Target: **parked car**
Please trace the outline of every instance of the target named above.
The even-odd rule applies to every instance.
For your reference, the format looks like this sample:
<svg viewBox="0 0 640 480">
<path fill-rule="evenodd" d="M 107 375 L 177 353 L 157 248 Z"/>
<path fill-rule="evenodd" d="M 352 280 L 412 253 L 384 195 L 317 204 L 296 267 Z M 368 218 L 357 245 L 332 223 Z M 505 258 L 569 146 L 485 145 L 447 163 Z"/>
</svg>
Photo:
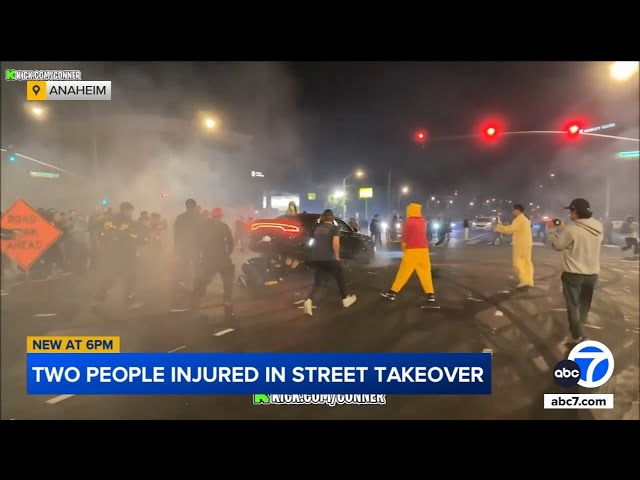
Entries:
<svg viewBox="0 0 640 480">
<path fill-rule="evenodd" d="M 487 217 L 476 217 L 476 219 L 471 222 L 471 230 L 493 230 L 494 219 Z"/>
<path fill-rule="evenodd" d="M 251 224 L 251 230 L 249 247 L 253 252 L 284 255 L 303 261 L 309 261 L 311 257 L 311 248 L 313 244 L 312 232 L 318 224 L 321 214 L 303 213 L 289 216 L 284 215 L 273 219 L 258 219 Z M 335 219 L 335 223 L 340 229 L 341 258 L 356 260 L 367 264 L 375 258 L 375 248 L 372 238 L 356 231 L 341 219 Z"/>
</svg>

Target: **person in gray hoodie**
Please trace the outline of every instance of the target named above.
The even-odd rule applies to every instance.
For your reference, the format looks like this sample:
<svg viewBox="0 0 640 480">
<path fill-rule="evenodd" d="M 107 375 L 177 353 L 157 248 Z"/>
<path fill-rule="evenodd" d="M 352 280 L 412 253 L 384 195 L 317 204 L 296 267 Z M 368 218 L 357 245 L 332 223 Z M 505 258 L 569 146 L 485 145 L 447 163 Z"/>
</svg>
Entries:
<svg viewBox="0 0 640 480">
<path fill-rule="evenodd" d="M 566 225 L 562 222 L 554 229 L 553 220 L 547 223 L 549 243 L 553 249 L 563 252 L 562 277 L 563 292 L 566 303 L 571 339 L 567 338 L 566 343 L 579 343 L 585 340 L 583 328 L 590 310 L 594 291 L 597 283 L 600 270 L 600 249 L 604 238 L 602 225 L 598 220 L 594 219 L 589 202 L 581 197 L 573 200 L 569 206 L 564 208 L 569 209 L 571 221 L 575 222 L 571 225 Z"/>
</svg>

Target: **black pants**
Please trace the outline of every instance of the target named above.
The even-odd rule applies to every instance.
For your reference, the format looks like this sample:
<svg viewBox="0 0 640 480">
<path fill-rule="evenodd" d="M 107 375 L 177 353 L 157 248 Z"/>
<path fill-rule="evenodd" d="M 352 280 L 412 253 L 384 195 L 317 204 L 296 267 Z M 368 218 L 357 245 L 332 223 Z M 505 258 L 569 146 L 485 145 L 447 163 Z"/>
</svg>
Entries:
<svg viewBox="0 0 640 480">
<path fill-rule="evenodd" d="M 313 262 L 315 269 L 315 273 L 314 284 L 308 297 L 314 304 L 318 297 L 321 289 L 326 286 L 327 282 L 333 277 L 337 282 L 340 295 L 342 300 L 347 297 L 347 293 L 342 266 L 339 261 L 335 260 L 331 261 L 317 261 Z"/>
<path fill-rule="evenodd" d="M 194 248 L 179 253 L 175 265 L 175 278 L 176 284 L 182 284 L 189 288 L 195 284 L 195 278 L 197 274 L 197 269 L 199 262 L 199 252 Z"/>
<path fill-rule="evenodd" d="M 444 243 L 446 236 L 446 232 L 443 231 L 438 233 L 438 240 L 436 244 L 434 245 L 438 246 Z"/>
<path fill-rule="evenodd" d="M 108 255 L 101 259 L 97 297 L 104 297 L 113 286 L 116 281 L 121 279 L 124 284 L 125 297 L 128 298 L 135 293 L 136 285 L 136 271 L 137 265 L 135 252 L 127 252 L 122 254 L 116 254 Z"/>
<path fill-rule="evenodd" d="M 371 234 L 374 245 L 382 245 L 381 235 L 378 231 L 377 233 L 373 233 Z"/>
<path fill-rule="evenodd" d="M 598 279 L 598 275 L 587 275 L 564 272 L 561 277 L 563 286 L 563 292 L 566 303 L 570 331 L 573 338 L 577 339 L 583 336 L 582 329 L 587 319 L 591 306 L 594 290 Z"/>
<path fill-rule="evenodd" d="M 625 251 L 632 248 L 634 249 L 634 255 L 638 255 L 639 253 L 639 248 L 638 239 L 636 238 L 630 237 L 626 237 L 625 239 L 626 245 L 621 250 Z"/>
<path fill-rule="evenodd" d="M 194 287 L 191 298 L 195 301 L 202 299 L 206 292 L 208 286 L 216 274 L 220 274 L 223 284 L 223 302 L 230 303 L 232 299 L 233 287 L 235 268 L 229 257 L 221 261 L 213 261 L 205 260 L 198 266 L 195 281 Z"/>
</svg>

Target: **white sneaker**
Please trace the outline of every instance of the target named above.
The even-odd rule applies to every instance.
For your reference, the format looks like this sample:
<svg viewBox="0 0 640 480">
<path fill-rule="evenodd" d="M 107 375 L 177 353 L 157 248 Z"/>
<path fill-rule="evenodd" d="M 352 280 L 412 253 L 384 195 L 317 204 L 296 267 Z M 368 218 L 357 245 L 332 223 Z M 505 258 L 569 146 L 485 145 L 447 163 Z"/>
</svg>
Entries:
<svg viewBox="0 0 640 480">
<path fill-rule="evenodd" d="M 347 308 L 354 304 L 356 302 L 357 298 L 355 295 L 349 295 L 349 296 L 345 298 L 342 301 L 344 309 L 345 308 Z"/>
<path fill-rule="evenodd" d="M 303 306 L 303 311 L 305 315 L 312 316 L 313 314 L 313 307 L 312 300 L 308 299 L 304 301 Z"/>
</svg>

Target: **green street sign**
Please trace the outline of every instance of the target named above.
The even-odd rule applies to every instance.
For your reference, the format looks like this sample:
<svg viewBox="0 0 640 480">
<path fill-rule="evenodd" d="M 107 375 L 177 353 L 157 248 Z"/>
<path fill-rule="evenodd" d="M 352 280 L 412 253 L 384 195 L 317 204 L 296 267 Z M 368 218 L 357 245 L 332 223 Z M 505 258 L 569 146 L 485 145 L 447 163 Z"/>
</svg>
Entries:
<svg viewBox="0 0 640 480">
<path fill-rule="evenodd" d="M 638 158 L 640 155 L 640 151 L 627 151 L 623 152 L 618 152 L 616 156 L 621 159 L 629 159 Z"/>
<path fill-rule="evenodd" d="M 308 200 L 316 200 L 316 193 L 308 193 Z"/>
<path fill-rule="evenodd" d="M 265 404 L 270 404 L 270 396 L 267 394 L 254 394 L 253 397 L 253 403 L 254 405 Z"/>
<path fill-rule="evenodd" d="M 366 199 L 373 198 L 373 188 L 371 187 L 361 187 L 359 190 L 359 198 L 362 199 Z"/>
<path fill-rule="evenodd" d="M 55 179 L 59 178 L 59 174 L 57 173 L 43 172 L 37 172 L 31 171 L 29 175 L 33 178 L 55 178 Z"/>
</svg>

